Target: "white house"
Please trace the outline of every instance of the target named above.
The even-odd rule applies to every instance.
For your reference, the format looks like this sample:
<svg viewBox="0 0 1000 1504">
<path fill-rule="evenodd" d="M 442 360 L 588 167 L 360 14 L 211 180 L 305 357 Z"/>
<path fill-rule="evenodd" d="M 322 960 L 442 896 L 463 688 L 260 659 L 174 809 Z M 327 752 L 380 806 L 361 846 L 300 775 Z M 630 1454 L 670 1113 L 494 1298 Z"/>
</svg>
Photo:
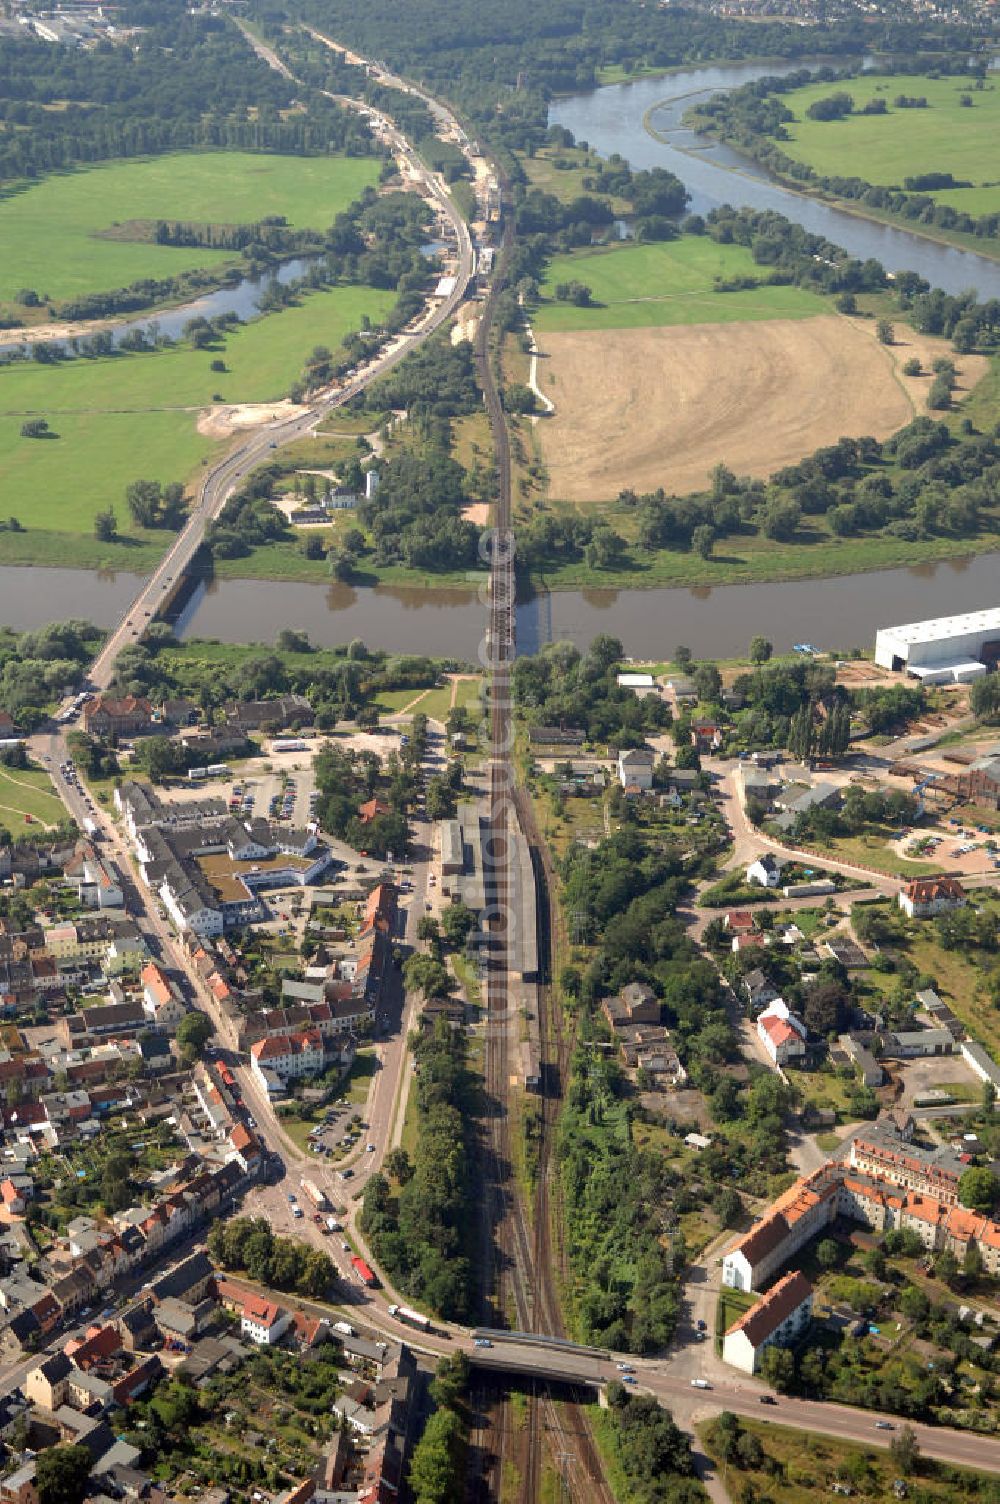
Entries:
<svg viewBox="0 0 1000 1504">
<path fill-rule="evenodd" d="M 748 1374 L 755 1374 L 767 1346 L 788 1346 L 799 1340 L 808 1328 L 812 1316 L 813 1292 L 810 1283 L 800 1271 L 794 1271 L 784 1276 L 726 1331 L 723 1343 L 723 1361 Z"/>
<path fill-rule="evenodd" d="M 756 884 L 768 889 L 777 888 L 780 882 L 781 866 L 774 856 L 769 853 L 764 853 L 746 868 L 746 878 L 748 883 Z"/>
<path fill-rule="evenodd" d="M 960 883 L 951 877 L 941 875 L 936 877 L 915 880 L 906 885 L 898 895 L 899 907 L 911 918 L 928 918 L 965 905 L 966 894 Z"/>
<path fill-rule="evenodd" d="M 253 1044 L 250 1051 L 252 1069 L 267 1090 L 272 1089 L 267 1076 L 276 1077 L 283 1083 L 288 1080 L 315 1074 L 323 1068 L 325 1057 L 323 1040 L 317 1029 L 306 1029 L 301 1032 L 270 1036 Z"/>
<path fill-rule="evenodd" d="M 782 999 L 777 998 L 759 1016 L 757 1022 L 758 1036 L 767 1054 L 776 1066 L 781 1066 L 795 1059 L 802 1058 L 806 1052 L 805 1041 L 806 1027 L 788 1008 Z"/>
<path fill-rule="evenodd" d="M 243 1307 L 241 1319 L 241 1334 L 258 1345 L 270 1346 L 276 1344 L 284 1334 L 291 1322 L 291 1314 L 274 1303 L 256 1295 L 247 1296 Z"/>
<path fill-rule="evenodd" d="M 652 788 L 653 780 L 654 753 L 644 749 L 620 750 L 618 757 L 618 777 L 622 788 L 637 788 L 641 790 L 648 790 Z"/>
</svg>

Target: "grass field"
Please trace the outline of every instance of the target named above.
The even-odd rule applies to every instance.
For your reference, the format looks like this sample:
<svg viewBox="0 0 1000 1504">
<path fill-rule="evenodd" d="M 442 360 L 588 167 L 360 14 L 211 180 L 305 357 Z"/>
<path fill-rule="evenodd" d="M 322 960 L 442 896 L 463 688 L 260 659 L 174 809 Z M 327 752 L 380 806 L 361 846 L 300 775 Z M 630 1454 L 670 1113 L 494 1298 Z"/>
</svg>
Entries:
<svg viewBox="0 0 1000 1504">
<path fill-rule="evenodd" d="M 3 514 L 17 516 L 29 534 L 0 534 L 0 561 L 13 561 L 6 545 L 43 563 L 36 550 L 46 545 L 29 530 L 90 534 L 95 513 L 111 503 L 117 506 L 120 526 L 127 531 L 129 522 L 123 503 L 125 486 L 137 476 L 165 481 L 189 479 L 217 444 L 197 431 L 197 411 L 218 397 L 227 402 L 266 401 L 285 395 L 310 349 L 319 341 L 334 348 L 348 331 L 358 327 L 364 312 L 377 320 L 393 302 L 393 293 L 345 286 L 308 296 L 301 304 L 234 330 L 221 345 L 208 351 L 181 346 L 168 351 L 46 366 L 27 364 L 0 369 L 0 466 L 5 476 Z M 45 415 L 58 439 L 32 440 L 20 437 L 20 424 L 27 415 Z M 209 363 L 219 356 L 226 361 L 226 373 L 211 372 Z"/>
<path fill-rule="evenodd" d="M 611 329 L 807 317 L 828 311 L 829 304 L 822 298 L 798 287 L 767 287 L 725 293 L 714 290 L 714 279 L 760 275 L 747 249 L 719 244 L 704 236 L 685 236 L 673 242 L 601 248 L 552 258 L 542 286 L 544 301 L 532 318 L 538 332 Z M 596 307 L 581 308 L 554 300 L 555 286 L 575 279 L 589 285 Z"/>
<path fill-rule="evenodd" d="M 15 769 L 0 765 L 0 828 L 4 828 L 21 837 L 30 823 L 24 817 L 28 815 L 46 827 L 56 826 L 67 816 L 64 807 L 54 792 L 48 774 L 39 769 Z"/>
<path fill-rule="evenodd" d="M 902 187 L 906 176 L 933 171 L 951 172 L 955 178 L 976 185 L 970 190 L 933 191 L 933 198 L 978 214 L 1000 209 L 1000 185 L 997 181 L 995 145 L 1000 130 L 1000 86 L 990 77 L 980 92 L 969 79 L 900 75 L 889 77 L 875 75 L 850 79 L 841 84 L 815 84 L 781 96 L 797 119 L 788 125 L 789 140 L 781 143 L 781 150 L 826 176 L 859 175 L 877 185 Z M 842 89 L 854 98 L 856 113 L 841 120 L 822 122 L 806 119 L 806 110 L 815 100 Z M 898 109 L 891 102 L 899 94 L 927 97 L 927 109 Z M 857 113 L 868 101 L 881 98 L 887 103 L 886 115 L 862 115 Z M 964 109 L 959 102 L 961 95 L 969 95 L 973 106 Z"/>
<path fill-rule="evenodd" d="M 282 214 L 293 227 L 326 228 L 379 174 L 375 158 L 309 158 L 241 152 L 179 153 L 55 174 L 0 199 L 0 237 L 4 247 L 0 270 L 0 299 L 13 300 L 20 289 L 33 288 L 43 297 L 57 299 L 124 286 L 137 279 L 170 277 L 191 268 L 209 267 L 235 259 L 233 252 L 171 247 L 102 237 L 102 233 L 130 220 L 161 219 L 240 224 Z"/>
</svg>

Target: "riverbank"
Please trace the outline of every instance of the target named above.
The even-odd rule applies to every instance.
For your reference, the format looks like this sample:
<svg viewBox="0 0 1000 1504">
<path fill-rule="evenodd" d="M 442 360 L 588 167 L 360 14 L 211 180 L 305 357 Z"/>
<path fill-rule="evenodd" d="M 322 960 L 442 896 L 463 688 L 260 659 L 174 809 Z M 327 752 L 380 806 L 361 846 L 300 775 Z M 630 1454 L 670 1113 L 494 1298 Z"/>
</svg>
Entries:
<svg viewBox="0 0 1000 1504">
<path fill-rule="evenodd" d="M 778 133 L 760 129 L 758 96 L 746 107 L 742 90 L 721 90 L 711 111 L 696 106 L 683 112 L 680 125 L 707 140 L 715 140 L 791 194 L 829 205 L 861 219 L 898 228 L 937 244 L 954 246 L 1000 262 L 1000 241 L 954 225 L 924 222 L 923 213 L 964 218 L 967 226 L 1000 208 L 1000 189 L 981 180 L 1000 114 L 995 87 L 969 75 L 884 74 L 874 70 L 856 71 L 767 96 L 789 116 Z M 836 191 L 849 180 L 863 184 L 865 196 L 878 194 L 890 201 L 885 208 Z M 811 114 L 836 96 L 851 103 L 835 120 Z M 655 126 L 656 104 L 645 111 L 644 128 L 657 139 L 665 139 Z M 909 218 L 904 211 L 907 197 L 921 213 L 921 219 Z M 670 145 L 689 154 L 691 149 L 671 139 Z M 921 186 L 930 161 L 936 171 Z"/>
<path fill-rule="evenodd" d="M 781 173 L 757 157 L 748 145 L 737 141 L 724 132 L 710 129 L 699 117 L 697 125 L 691 124 L 691 129 L 715 141 L 762 172 L 766 172 L 768 180 L 795 197 L 821 204 L 856 219 L 902 231 L 908 235 L 938 245 L 968 252 L 1000 264 L 1000 242 L 983 239 L 971 234 L 918 224 L 904 216 L 857 204 L 856 200 L 844 199 L 819 187 L 803 188 L 800 181 Z M 695 150 L 673 141 L 672 149 L 692 158 L 698 156 Z M 664 139 L 651 127 L 646 127 L 655 141 Z M 729 171 L 739 176 L 739 169 L 730 166 Z"/>
</svg>

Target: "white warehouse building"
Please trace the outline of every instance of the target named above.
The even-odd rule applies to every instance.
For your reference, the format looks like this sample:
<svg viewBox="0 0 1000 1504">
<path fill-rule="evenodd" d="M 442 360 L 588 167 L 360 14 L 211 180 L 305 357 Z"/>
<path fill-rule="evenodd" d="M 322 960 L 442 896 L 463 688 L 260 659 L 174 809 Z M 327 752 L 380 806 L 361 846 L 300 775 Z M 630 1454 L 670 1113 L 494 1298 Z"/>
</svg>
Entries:
<svg viewBox="0 0 1000 1504">
<path fill-rule="evenodd" d="M 892 671 L 903 671 L 926 682 L 962 682 L 982 675 L 1000 659 L 1000 607 L 880 629 L 875 636 L 875 663 Z"/>
</svg>

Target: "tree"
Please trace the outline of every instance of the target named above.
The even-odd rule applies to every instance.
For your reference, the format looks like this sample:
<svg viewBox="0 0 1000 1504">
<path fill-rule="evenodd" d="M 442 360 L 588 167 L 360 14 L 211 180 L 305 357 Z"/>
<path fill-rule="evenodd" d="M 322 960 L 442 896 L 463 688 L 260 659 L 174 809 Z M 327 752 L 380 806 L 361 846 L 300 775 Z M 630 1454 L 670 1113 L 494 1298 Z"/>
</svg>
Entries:
<svg viewBox="0 0 1000 1504">
<path fill-rule="evenodd" d="M 44 419 L 29 419 L 21 423 L 20 436 L 30 438 L 45 438 L 53 436 L 49 427 L 48 421 Z"/>
<path fill-rule="evenodd" d="M 102 542 L 112 541 L 117 535 L 117 520 L 113 507 L 95 514 L 94 523 L 95 538 Z"/>
<path fill-rule="evenodd" d="M 888 346 L 894 344 L 894 327 L 891 321 L 886 318 L 881 318 L 877 321 L 876 328 L 877 339 L 883 344 Z"/>
<path fill-rule="evenodd" d="M 692 547 L 703 559 L 707 560 L 711 558 L 715 541 L 715 530 L 710 524 L 700 524 L 694 528 L 691 539 Z"/>
<path fill-rule="evenodd" d="M 996 1203 L 1000 1186 L 996 1176 L 986 1167 L 970 1167 L 960 1177 L 958 1190 L 960 1203 L 964 1206 L 985 1214 L 991 1213 Z"/>
<path fill-rule="evenodd" d="M 80 1504 L 84 1496 L 92 1464 L 91 1454 L 83 1445 L 58 1445 L 39 1452 L 35 1462 L 35 1480 L 40 1504 Z"/>
<path fill-rule="evenodd" d="M 921 375 L 922 371 L 922 365 L 919 357 L 913 356 L 906 360 L 903 366 L 903 374 L 907 376 L 914 377 Z"/>
<path fill-rule="evenodd" d="M 202 1011 L 194 1010 L 185 1015 L 177 1025 L 176 1038 L 178 1045 L 192 1051 L 195 1056 L 200 1055 L 205 1045 L 211 1036 L 213 1031 L 210 1019 Z"/>
<path fill-rule="evenodd" d="M 786 1392 L 794 1380 L 795 1370 L 794 1358 L 790 1350 L 775 1346 L 770 1346 L 765 1349 L 762 1360 L 761 1371 L 764 1380 L 780 1392 Z"/>
<path fill-rule="evenodd" d="M 773 652 L 773 645 L 768 639 L 761 635 L 755 635 L 751 640 L 749 647 L 749 656 L 752 663 L 759 666 L 771 659 Z"/>
<path fill-rule="evenodd" d="M 839 1261 L 840 1253 L 837 1243 L 831 1239 L 823 1239 L 818 1245 L 816 1251 L 817 1261 L 824 1270 L 831 1270 Z"/>
<path fill-rule="evenodd" d="M 384 1171 L 401 1185 L 406 1184 L 413 1176 L 413 1167 L 406 1149 L 401 1146 L 397 1146 L 388 1152 L 383 1163 Z"/>
<path fill-rule="evenodd" d="M 894 1436 L 890 1444 L 890 1453 L 901 1473 L 905 1476 L 912 1474 L 916 1468 L 919 1458 L 919 1445 L 913 1428 L 907 1424 Z"/>
<path fill-rule="evenodd" d="M 689 647 L 678 645 L 674 650 L 672 655 L 673 663 L 682 671 L 687 671 L 690 667 L 693 660 L 693 655 Z"/>
<path fill-rule="evenodd" d="M 414 1449 L 409 1468 L 408 1479 L 416 1504 L 448 1504 L 459 1496 L 461 1479 L 459 1475 L 464 1463 L 463 1425 L 456 1413 L 448 1408 L 440 1408 L 432 1415 Z"/>
<path fill-rule="evenodd" d="M 452 1356 L 441 1357 L 436 1367 L 435 1376 L 430 1385 L 430 1394 L 435 1406 L 456 1410 L 460 1403 L 467 1389 L 470 1375 L 470 1367 L 467 1355 L 461 1351 Z"/>
</svg>

